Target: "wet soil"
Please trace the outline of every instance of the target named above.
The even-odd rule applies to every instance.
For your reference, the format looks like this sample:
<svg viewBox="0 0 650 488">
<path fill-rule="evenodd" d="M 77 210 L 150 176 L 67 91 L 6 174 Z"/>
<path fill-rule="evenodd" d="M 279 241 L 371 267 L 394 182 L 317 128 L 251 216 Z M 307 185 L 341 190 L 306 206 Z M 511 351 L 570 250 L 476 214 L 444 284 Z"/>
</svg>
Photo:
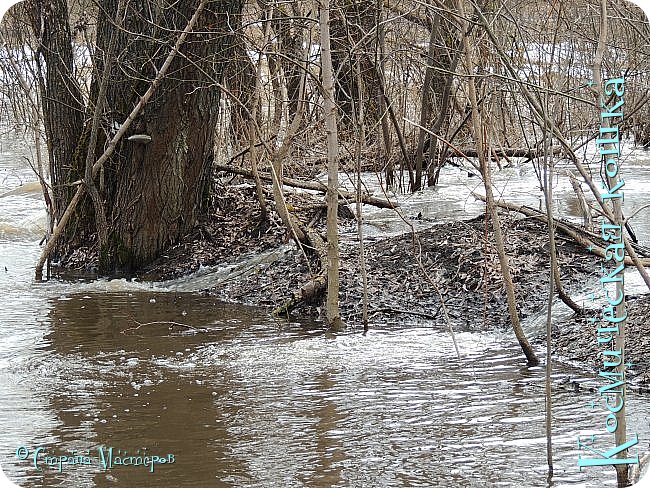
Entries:
<svg viewBox="0 0 650 488">
<path fill-rule="evenodd" d="M 369 313 L 371 321 L 378 325 L 418 320 L 434 327 L 447 325 L 442 308 L 443 302 L 456 330 L 483 330 L 495 327 L 506 327 L 509 323 L 506 297 L 502 287 L 497 254 L 493 244 L 491 225 L 487 230 L 483 216 L 469 221 L 435 225 L 428 230 L 366 243 Z M 543 307 L 547 299 L 548 255 L 543 226 L 530 220 L 506 219 L 504 229 L 508 236 L 507 246 L 521 314 L 524 318 Z M 227 283 L 212 290 L 223 298 L 240 302 L 276 306 L 281 304 L 291 293 L 310 279 L 309 269 L 300 251 L 296 251 L 260 271 L 252 280 Z M 341 315 L 348 326 L 361 323 L 363 291 L 358 246 L 347 244 L 341 249 Z M 594 258 L 572 243 L 560 237 L 559 246 L 562 276 L 568 287 L 575 289 L 591 275 L 596 267 Z M 321 313 L 321 303 L 302 304 L 291 313 L 299 315 Z"/>
<path fill-rule="evenodd" d="M 628 364 L 626 372 L 628 378 L 637 388 L 650 393 L 650 295 L 626 296 L 628 314 L 625 333 L 626 339 L 624 362 Z M 596 372 L 603 370 L 603 357 L 602 353 L 604 346 L 598 344 L 596 331 L 598 327 L 609 327 L 606 323 L 592 323 L 591 318 L 598 316 L 599 310 L 583 315 L 575 315 L 568 321 L 557 324 L 553 331 L 552 348 L 555 357 L 560 357 L 567 361 L 590 366 Z"/>
</svg>

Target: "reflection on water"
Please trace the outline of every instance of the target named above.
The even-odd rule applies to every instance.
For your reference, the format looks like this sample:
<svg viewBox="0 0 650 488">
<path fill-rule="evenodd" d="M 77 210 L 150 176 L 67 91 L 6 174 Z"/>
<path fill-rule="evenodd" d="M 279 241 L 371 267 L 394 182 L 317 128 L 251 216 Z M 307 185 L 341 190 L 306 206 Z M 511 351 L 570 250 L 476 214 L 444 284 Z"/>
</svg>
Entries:
<svg viewBox="0 0 650 488">
<path fill-rule="evenodd" d="M 545 445 L 543 415 L 543 370 L 525 367 L 508 334 L 460 334 L 458 338 L 463 357 L 459 362 L 446 332 L 429 328 L 377 330 L 365 336 L 355 333 L 332 337 L 311 325 L 271 320 L 264 311 L 216 302 L 211 298 L 193 295 L 134 291 L 119 293 L 79 293 L 45 300 L 49 311 L 40 323 L 41 333 L 30 354 L 5 364 L 0 399 L 3 426 L 9 426 L 0 436 L 3 469 L 24 486 L 53 486 L 62 481 L 67 486 L 216 486 L 485 486 L 485 482 L 511 486 L 545 486 Z M 613 473 L 603 470 L 577 473 L 576 435 L 601 425 L 602 413 L 587 408 L 595 393 L 583 388 L 580 392 L 559 390 L 555 402 L 556 485 L 613 480 Z M 94 466 L 65 466 L 62 473 L 46 468 L 42 473 L 11 455 L 18 446 L 42 446 L 53 455 L 90 450 Z M 99 465 L 97 446 L 175 456 L 175 464 L 157 466 L 153 475 L 142 467 L 116 466 L 104 472 Z M 648 406 L 638 396 L 630 395 L 630 423 L 646 439 Z M 580 375 L 575 371 L 562 370 L 562 374 Z"/>
<path fill-rule="evenodd" d="M 183 291 L 207 288 L 214 275 L 203 271 L 193 278 L 155 284 L 102 280 L 91 283 L 54 282 L 37 284 L 31 280 L 42 233 L 28 225 L 43 209 L 28 188 L 5 195 L 29 180 L 29 171 L 21 166 L 20 147 L 4 145 L 0 157 L 0 212 L 0 462 L 5 472 L 22 486 L 128 487 L 411 486 L 547 486 L 545 458 L 543 370 L 526 366 L 510 332 L 457 334 L 462 360 L 458 360 L 446 331 L 404 323 L 401 329 L 374 323 L 366 337 L 353 330 L 336 336 L 322 332 L 320 324 L 276 321 L 265 310 L 218 303 L 215 299 Z M 604 411 L 588 407 L 597 394 L 588 388 L 599 385 L 592 372 L 558 366 L 555 379 L 569 375 L 584 381 L 579 392 L 557 388 L 554 403 L 555 486 L 614 486 L 614 472 L 604 467 L 577 472 L 577 435 L 598 432 Z M 442 186 L 408 198 L 401 209 L 409 216 L 423 213 L 422 226 L 440 219 L 468 216 L 481 208 L 466 195 L 479 183 L 451 167 L 442 174 Z M 119 466 L 102 470 L 97 449 L 101 446 L 133 454 L 174 455 L 174 464 L 156 465 L 154 474 L 141 466 Z M 41 445 L 50 456 L 89 452 L 93 465 L 37 469 L 14 455 L 20 445 L 32 450 Z M 629 430 L 640 434 L 640 451 L 648 449 L 650 407 L 644 397 L 629 393 Z M 517 177 L 515 168 L 498 173 L 498 185 L 510 180 L 509 197 L 535 206 L 534 173 Z M 649 168 L 631 160 L 638 179 L 629 181 L 631 210 L 648 199 Z M 399 231 L 398 219 L 379 210 L 367 209 L 369 234 L 383 225 L 385 234 Z M 569 188 L 555 190 L 561 210 L 571 212 Z M 650 234 L 650 218 L 636 217 L 646 239 Z M 218 272 L 228 277 L 246 267 L 244 263 Z"/>
</svg>

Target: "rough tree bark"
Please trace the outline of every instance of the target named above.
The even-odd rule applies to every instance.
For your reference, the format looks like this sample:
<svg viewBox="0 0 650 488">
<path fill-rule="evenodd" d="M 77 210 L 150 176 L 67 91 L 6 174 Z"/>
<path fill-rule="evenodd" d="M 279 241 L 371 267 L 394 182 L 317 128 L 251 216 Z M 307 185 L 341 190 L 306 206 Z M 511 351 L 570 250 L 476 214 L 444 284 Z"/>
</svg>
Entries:
<svg viewBox="0 0 650 488">
<path fill-rule="evenodd" d="M 84 105 L 80 89 L 74 78 L 74 63 L 71 32 L 68 20 L 68 9 L 66 0 L 29 0 L 25 5 L 38 45 L 37 62 L 42 75 L 40 87 L 44 125 L 46 134 L 51 178 L 51 184 L 53 189 L 54 219 L 59 220 L 72 197 L 75 189 L 64 185 L 77 179 L 79 175 L 71 165 L 82 129 L 84 117 Z"/>
<path fill-rule="evenodd" d="M 379 13 L 376 0 L 367 0 L 359 2 L 351 2 L 347 0 L 333 0 L 331 7 L 331 19 L 330 23 L 333 71 L 337 74 L 335 88 L 335 99 L 339 108 L 339 122 L 342 130 L 354 130 L 354 101 L 360 89 L 364 94 L 366 102 L 364 116 L 369 126 L 375 124 L 381 116 L 377 97 L 373 95 L 377 86 L 377 70 L 367 53 L 375 52 L 376 36 L 371 34 L 377 27 Z M 360 81 L 355 72 L 355 65 L 359 65 L 362 86 L 358 86 Z"/>
<path fill-rule="evenodd" d="M 242 2 L 203 1 L 173 2 L 129 2 L 124 17 L 124 29 L 116 29 L 114 22 L 118 0 L 106 0 L 99 11 L 97 34 L 97 52 L 102 53 L 108 49 L 111 36 L 115 36 L 115 50 L 118 61 L 111 67 L 106 94 L 106 108 L 102 113 L 102 134 L 97 143 L 96 157 L 103 153 L 105 144 L 119 129 L 150 86 L 182 31 L 202 3 L 194 31 L 188 35 L 180 49 L 180 55 L 173 58 L 167 76 L 160 80 L 157 89 L 137 116 L 104 165 L 103 185 L 96 187 L 108 218 L 107 243 L 99 249 L 100 269 L 105 272 L 132 271 L 152 261 L 193 227 L 205 208 L 213 158 L 213 136 L 218 110 L 220 92 L 216 85 L 221 82 L 234 35 L 228 28 L 228 19 L 241 14 Z M 46 101 L 65 97 L 65 108 L 55 107 L 59 112 L 53 117 L 47 104 L 44 108 L 50 127 L 47 133 L 50 148 L 61 147 L 62 156 L 53 158 L 53 174 L 58 173 L 58 186 L 53 187 L 60 212 L 72 201 L 71 195 L 64 185 L 72 183 L 85 173 L 85 154 L 92 125 L 81 126 L 82 109 L 80 98 L 70 91 L 74 85 L 68 57 L 44 54 L 46 65 Z M 67 8 L 62 0 L 34 2 L 42 8 L 32 16 L 36 32 L 47 14 L 46 31 L 53 32 L 43 36 L 43 53 L 67 50 L 63 44 L 70 46 Z M 81 204 L 71 219 L 74 235 L 86 235 L 86 244 L 94 244 L 90 237 L 97 231 L 93 218 L 87 218 L 93 207 Z M 104 68 L 100 55 L 94 60 L 96 68 L 89 110 L 93 109 Z M 61 252 L 77 245 L 68 235 L 62 238 Z M 65 110 L 71 117 L 61 116 L 60 110 Z"/>
<path fill-rule="evenodd" d="M 135 123 L 134 131 L 152 137 L 149 144 L 138 144 L 125 140 L 107 168 L 114 185 L 107 202 L 112 210 L 112 220 L 116 223 L 104 257 L 106 267 L 136 268 L 153 260 L 167 247 L 191 229 L 204 210 L 213 160 L 213 136 L 216 123 L 220 92 L 212 81 L 221 81 L 234 34 L 225 34 L 229 15 L 237 15 L 241 10 L 241 2 L 210 1 L 202 12 L 194 32 L 190 35 L 173 63 L 168 77 Z M 142 68 L 152 79 L 167 50 L 160 50 L 160 40 L 173 45 L 179 28 L 184 26 L 196 8 L 197 1 L 185 2 L 168 2 L 167 8 L 127 12 L 127 18 L 135 18 L 135 25 L 125 27 L 132 32 L 150 32 L 155 41 L 129 35 L 122 35 L 121 65 L 112 72 L 112 83 L 107 98 L 112 123 L 122 124 L 122 118 L 136 102 L 148 83 L 141 83 Z M 99 44 L 100 48 L 106 43 L 103 38 Z"/>
</svg>

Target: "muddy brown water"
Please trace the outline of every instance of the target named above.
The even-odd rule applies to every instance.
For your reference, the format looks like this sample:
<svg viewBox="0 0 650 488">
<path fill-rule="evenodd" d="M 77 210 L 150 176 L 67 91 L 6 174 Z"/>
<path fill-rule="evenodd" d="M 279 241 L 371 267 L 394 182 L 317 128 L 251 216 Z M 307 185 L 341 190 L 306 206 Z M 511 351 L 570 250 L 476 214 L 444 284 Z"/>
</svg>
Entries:
<svg viewBox="0 0 650 488">
<path fill-rule="evenodd" d="M 405 320 L 399 328 L 375 322 L 365 337 L 357 326 L 338 336 L 322 332 L 322 324 L 272 319 L 267 310 L 223 303 L 190 290 L 203 288 L 211 273 L 166 283 L 139 283 L 117 280 L 33 282 L 33 267 L 39 253 L 41 202 L 36 191 L 25 189 L 0 198 L 0 465 L 7 476 L 23 487 L 60 486 L 254 487 L 539 486 L 615 486 L 613 468 L 577 469 L 577 437 L 603 433 L 605 412 L 592 388 L 602 385 L 593 371 L 561 364 L 555 367 L 554 426 L 555 476 L 547 481 L 544 428 L 543 369 L 527 367 L 510 332 L 457 333 L 461 359 L 457 359 L 448 332 Z M 461 173 L 450 169 L 439 190 L 414 196 L 405 207 L 409 213 L 419 209 L 430 219 L 452 217 L 472 203 L 460 193 L 469 186 Z M 0 158 L 0 196 L 33 179 L 18 157 L 29 149 L 15 140 L 4 141 Z M 628 432 L 639 434 L 639 452 L 649 449 L 650 430 L 648 396 L 628 393 Z M 368 231 L 390 233 L 395 221 L 369 211 Z M 629 185 L 647 196 L 650 171 L 640 155 L 638 177 Z M 115 464 L 119 460 L 134 463 L 171 456 L 175 462 L 150 466 Z M 62 456 L 76 455 L 89 464 L 50 465 Z M 430 200 L 438 195 L 459 195 L 447 205 L 434 205 Z M 577 390 L 558 386 L 568 375 L 582 386 Z M 112 447 L 113 465 L 106 468 L 101 464 Z M 530 331 L 538 327 L 539 316 L 525 325 Z M 613 447 L 613 439 L 604 436 L 603 448 Z M 524 192 L 521 177 L 513 184 Z"/>
</svg>

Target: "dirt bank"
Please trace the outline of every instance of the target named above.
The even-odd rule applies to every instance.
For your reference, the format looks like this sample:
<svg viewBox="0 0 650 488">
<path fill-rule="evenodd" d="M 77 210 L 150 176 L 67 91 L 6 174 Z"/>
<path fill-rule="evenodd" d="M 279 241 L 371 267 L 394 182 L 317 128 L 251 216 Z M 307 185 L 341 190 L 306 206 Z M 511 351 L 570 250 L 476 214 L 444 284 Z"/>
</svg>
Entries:
<svg viewBox="0 0 650 488">
<path fill-rule="evenodd" d="M 630 364 L 627 370 L 627 376 L 638 387 L 650 393 L 650 295 L 626 297 L 628 314 L 626 333 L 625 362 Z M 592 324 L 589 317 L 598 316 L 598 309 L 583 316 L 574 316 L 569 320 L 559 324 L 554 328 L 552 348 L 555 356 L 584 365 L 588 365 L 597 371 L 603 368 L 603 357 L 600 352 L 604 346 L 598 346 L 596 328 L 605 324 Z"/>
<path fill-rule="evenodd" d="M 497 255 L 490 229 L 486 230 L 483 216 L 470 221 L 441 224 L 424 231 L 381 240 L 366 242 L 366 258 L 368 265 L 369 312 L 373 323 L 382 324 L 425 319 L 429 325 L 442 327 L 446 325 L 441 306 L 443 301 L 457 330 L 476 330 L 507 326 L 509 322 L 505 294 L 502 289 Z M 548 255 L 545 230 L 542 224 L 512 218 L 503 223 L 508 239 L 507 245 L 522 318 L 543 308 L 547 297 Z M 212 290 L 224 299 L 247 303 L 274 306 L 281 304 L 296 289 L 309 280 L 309 270 L 301 253 L 297 250 L 262 270 L 252 280 L 228 282 Z M 362 282 L 360 273 L 358 247 L 349 244 L 343 246 L 341 256 L 341 310 L 344 320 L 351 326 L 359 325 L 361 318 Z M 560 238 L 559 244 L 562 278 L 569 291 L 576 291 L 594 272 L 596 260 L 570 241 Z M 302 305 L 291 313 L 298 314 L 318 314 L 320 303 Z"/>
</svg>

